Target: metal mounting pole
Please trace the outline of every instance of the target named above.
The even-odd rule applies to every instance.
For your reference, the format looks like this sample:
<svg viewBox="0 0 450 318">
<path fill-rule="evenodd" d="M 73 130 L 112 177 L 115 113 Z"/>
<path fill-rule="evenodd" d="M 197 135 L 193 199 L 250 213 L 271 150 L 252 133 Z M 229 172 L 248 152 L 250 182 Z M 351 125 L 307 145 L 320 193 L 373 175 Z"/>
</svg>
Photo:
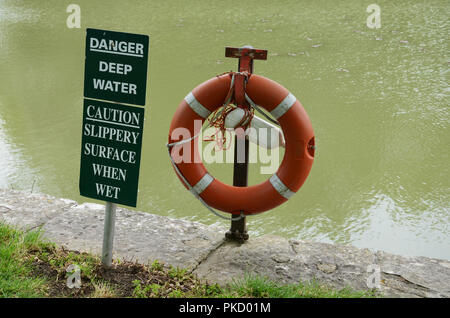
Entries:
<svg viewBox="0 0 450 318">
<path fill-rule="evenodd" d="M 112 257 L 113 245 L 115 229 L 116 205 L 116 204 L 110 202 L 106 202 L 105 211 L 104 232 L 103 239 L 102 258 L 102 262 L 106 267 L 111 267 L 112 261 Z"/>
<path fill-rule="evenodd" d="M 248 185 L 248 173 L 249 151 L 249 141 L 245 134 L 241 133 L 242 134 L 237 133 L 235 137 L 234 167 L 233 176 L 233 186 L 244 187 Z M 225 233 L 226 238 L 231 240 L 235 240 L 242 243 L 249 238 L 247 230 L 246 221 L 246 217 L 242 217 L 240 220 L 231 220 L 231 227 L 229 231 Z M 243 150 L 244 154 L 241 154 Z M 238 158 L 243 157 L 245 158 Z"/>
<path fill-rule="evenodd" d="M 249 142 L 248 138 L 242 129 L 237 129 L 235 139 L 233 185 L 239 187 L 246 187 L 248 183 Z M 235 48 L 227 47 L 225 55 L 227 57 L 239 58 L 238 71 L 241 72 L 253 73 L 253 60 L 256 59 L 267 60 L 267 50 L 259 50 L 249 46 L 245 46 L 241 48 Z M 246 225 L 246 217 L 242 217 L 240 220 L 231 220 L 231 226 L 230 230 L 226 232 L 225 237 L 230 240 L 234 240 L 242 243 L 249 238 Z M 244 107 L 248 106 L 245 97 L 245 76 L 241 74 L 237 74 L 235 84 L 235 102 L 238 107 Z"/>
</svg>

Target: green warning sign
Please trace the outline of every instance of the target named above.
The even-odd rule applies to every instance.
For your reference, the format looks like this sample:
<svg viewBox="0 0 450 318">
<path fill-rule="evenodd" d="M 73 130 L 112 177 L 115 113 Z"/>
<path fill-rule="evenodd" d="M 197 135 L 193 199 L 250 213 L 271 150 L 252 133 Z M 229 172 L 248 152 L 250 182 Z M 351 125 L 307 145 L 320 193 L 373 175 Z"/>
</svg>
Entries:
<svg viewBox="0 0 450 318">
<path fill-rule="evenodd" d="M 127 106 L 106 102 L 84 99 L 80 183 L 80 194 L 92 198 L 135 207 L 136 205 L 143 129 L 144 119 L 144 108 Z"/>
<path fill-rule="evenodd" d="M 83 114 L 81 160 L 79 187 L 81 195 L 100 200 L 136 207 L 144 120 L 144 108 L 117 103 L 124 103 L 145 106 L 147 70 L 149 36 L 92 29 L 87 29 L 86 44 L 85 77 L 84 101 L 83 106 Z"/>
<path fill-rule="evenodd" d="M 147 74 L 148 56 L 149 36 L 134 34 L 93 29 L 87 29 L 85 59 L 85 72 L 84 95 L 85 97 L 138 105 L 145 105 Z"/>
</svg>

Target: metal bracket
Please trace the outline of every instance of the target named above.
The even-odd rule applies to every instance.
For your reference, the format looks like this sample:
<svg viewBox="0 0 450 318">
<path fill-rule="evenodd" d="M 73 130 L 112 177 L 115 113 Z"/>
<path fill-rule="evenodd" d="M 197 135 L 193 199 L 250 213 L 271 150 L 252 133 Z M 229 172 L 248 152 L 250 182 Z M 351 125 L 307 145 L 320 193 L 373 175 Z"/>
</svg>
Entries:
<svg viewBox="0 0 450 318">
<path fill-rule="evenodd" d="M 238 107 L 249 107 L 245 97 L 245 90 L 246 80 L 253 72 L 253 60 L 267 60 L 267 50 L 255 49 L 251 46 L 245 46 L 240 48 L 232 47 L 226 47 L 225 54 L 226 57 L 235 58 L 239 58 L 238 68 L 239 73 L 235 74 L 234 94 L 235 102 Z M 233 179 L 233 186 L 244 187 L 248 185 L 249 140 L 245 136 L 241 136 L 237 134 L 235 138 L 234 168 Z M 242 244 L 249 238 L 246 223 L 246 216 L 238 220 L 232 220 L 230 230 L 225 233 L 226 239 L 236 241 Z M 238 149 L 243 149 L 237 144 L 244 142 L 245 156 L 245 161 L 242 163 L 237 160 L 238 156 L 237 153 Z"/>
</svg>

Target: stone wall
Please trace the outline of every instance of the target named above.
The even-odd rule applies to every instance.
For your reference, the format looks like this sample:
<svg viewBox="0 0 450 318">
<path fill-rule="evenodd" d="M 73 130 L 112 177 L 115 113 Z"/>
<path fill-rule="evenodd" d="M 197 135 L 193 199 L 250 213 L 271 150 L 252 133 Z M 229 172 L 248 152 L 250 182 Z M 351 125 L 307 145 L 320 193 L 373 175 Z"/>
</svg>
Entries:
<svg viewBox="0 0 450 318">
<path fill-rule="evenodd" d="M 405 257 L 384 252 L 357 248 L 353 246 L 291 240 L 271 235 L 252 238 L 242 245 L 224 241 L 225 228 L 204 225 L 199 223 L 117 208 L 116 231 L 114 245 L 114 257 L 146 263 L 157 260 L 171 266 L 187 268 L 199 277 L 213 283 L 226 284 L 236 277 L 241 277 L 246 274 L 259 274 L 270 278 L 275 281 L 286 283 L 306 282 L 314 279 L 319 282 L 340 289 L 346 287 L 358 290 L 368 289 L 368 282 L 376 283 L 379 277 L 378 290 L 387 297 L 450 297 L 450 261 L 421 257 Z M 97 254 L 101 253 L 103 232 L 104 206 L 90 203 L 79 204 L 72 200 L 56 198 L 45 194 L 32 194 L 22 191 L 0 190 L 0 221 L 24 230 L 41 228 L 45 238 L 69 249 L 91 252 Z"/>
</svg>

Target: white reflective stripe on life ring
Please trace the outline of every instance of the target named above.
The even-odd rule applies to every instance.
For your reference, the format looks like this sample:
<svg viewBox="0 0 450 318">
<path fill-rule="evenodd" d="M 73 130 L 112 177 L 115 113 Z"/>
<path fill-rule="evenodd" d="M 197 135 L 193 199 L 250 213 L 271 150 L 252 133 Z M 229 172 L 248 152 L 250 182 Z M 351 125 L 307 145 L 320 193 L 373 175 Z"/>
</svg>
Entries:
<svg viewBox="0 0 450 318">
<path fill-rule="evenodd" d="M 297 100 L 295 96 L 293 94 L 289 93 L 284 100 L 271 111 L 271 115 L 277 119 L 279 118 L 287 112 Z"/>
<path fill-rule="evenodd" d="M 189 105 L 197 114 L 203 118 L 207 118 L 211 113 L 208 109 L 203 106 L 195 97 L 191 91 L 184 99 Z"/>
<path fill-rule="evenodd" d="M 199 195 L 200 194 L 211 184 L 214 179 L 210 174 L 207 173 L 193 186 L 191 191 L 193 191 L 195 195 Z"/>
<path fill-rule="evenodd" d="M 281 179 L 274 173 L 269 180 L 272 185 L 277 191 L 279 194 L 287 199 L 288 199 L 296 193 L 292 191 L 281 181 Z"/>
</svg>

